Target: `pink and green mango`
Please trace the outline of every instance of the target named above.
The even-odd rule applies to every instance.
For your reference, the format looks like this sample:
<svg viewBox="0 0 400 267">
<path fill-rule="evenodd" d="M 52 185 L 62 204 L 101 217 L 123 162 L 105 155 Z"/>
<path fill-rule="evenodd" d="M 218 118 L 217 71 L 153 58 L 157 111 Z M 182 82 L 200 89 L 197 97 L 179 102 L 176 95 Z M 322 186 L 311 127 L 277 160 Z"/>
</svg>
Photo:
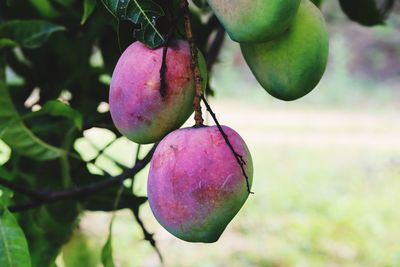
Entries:
<svg viewBox="0 0 400 267">
<path fill-rule="evenodd" d="M 180 127 L 188 118 L 193 111 L 194 87 L 194 81 L 191 69 L 191 55 L 188 43 L 181 40 L 171 44 L 168 50 L 166 63 L 167 69 L 165 74 L 166 86 L 166 96 L 160 96 L 160 71 L 162 60 L 163 48 L 151 49 L 139 42 L 135 42 L 128 47 L 121 56 L 113 73 L 110 87 L 109 100 L 111 114 L 114 124 L 121 133 L 134 142 L 144 144 L 158 142 L 168 133 Z"/>
<path fill-rule="evenodd" d="M 211 127 L 189 128 L 179 129 L 169 134 L 161 141 L 156 150 L 151 162 L 148 181 L 148 200 L 154 215 L 160 224 L 168 231 L 177 237 L 185 241 L 211 243 L 217 241 L 229 223 L 239 211 L 247 199 L 249 194 L 246 183 L 246 179 L 235 157 L 216 126 Z M 245 143 L 238 133 L 228 127 L 222 126 L 237 153 L 242 156 L 246 164 L 244 168 L 249 179 L 250 187 L 252 183 L 253 169 L 252 158 Z"/>
</svg>

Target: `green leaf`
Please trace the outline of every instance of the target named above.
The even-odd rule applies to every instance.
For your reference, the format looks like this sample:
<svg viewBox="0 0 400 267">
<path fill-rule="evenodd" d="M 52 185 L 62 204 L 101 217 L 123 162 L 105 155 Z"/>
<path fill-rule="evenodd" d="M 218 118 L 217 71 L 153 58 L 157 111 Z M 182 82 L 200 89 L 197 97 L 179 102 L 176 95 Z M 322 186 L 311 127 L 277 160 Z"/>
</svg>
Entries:
<svg viewBox="0 0 400 267">
<path fill-rule="evenodd" d="M 27 267 L 31 266 L 31 264 L 27 242 L 25 238 L 24 234 L 17 222 L 12 213 L 5 208 L 1 208 L 0 213 L 0 266 L 5 267 Z"/>
<path fill-rule="evenodd" d="M 14 42 L 23 47 L 32 49 L 37 48 L 44 44 L 52 33 L 65 30 L 64 26 L 57 25 L 46 21 L 38 20 L 12 20 L 0 24 L 0 38 L 2 39 L 6 38 Z"/>
<path fill-rule="evenodd" d="M 339 0 L 341 8 L 346 15 L 352 20 L 361 24 L 365 26 L 372 26 L 382 24 L 384 24 L 384 21 L 388 13 L 390 12 L 394 5 L 395 0 L 386 0 L 382 1 L 372 0 Z"/>
<path fill-rule="evenodd" d="M 152 48 L 159 46 L 165 42 L 163 35 L 159 32 L 156 26 L 156 23 L 159 18 L 165 15 L 164 11 L 159 5 L 154 2 L 150 0 L 102 0 L 103 4 L 116 19 L 121 20 L 128 20 L 132 22 L 141 26 L 141 28 L 135 31 L 135 38 L 140 41 Z"/>
<path fill-rule="evenodd" d="M 56 100 L 51 100 L 47 102 L 46 102 L 44 106 L 39 110 L 35 112 L 30 113 L 26 116 L 23 117 L 23 119 L 27 119 L 33 117 L 44 115 L 59 116 L 67 118 L 72 120 L 77 128 L 81 131 L 83 124 L 83 118 L 82 114 L 78 111 L 72 108 L 68 105 L 60 101 Z"/>
<path fill-rule="evenodd" d="M 3 39 L 0 39 L 0 50 L 1 50 L 5 48 L 11 48 L 16 46 L 17 44 L 13 41 L 9 39 L 5 38 L 1 38 Z"/>
<path fill-rule="evenodd" d="M 84 0 L 84 10 L 81 21 L 81 24 L 82 26 L 93 12 L 96 6 L 96 0 Z"/>
<path fill-rule="evenodd" d="M 196 6 L 200 8 L 204 8 L 208 7 L 208 4 L 206 0 L 193 0 L 193 2 Z"/>
<path fill-rule="evenodd" d="M 60 157 L 65 154 L 65 151 L 50 145 L 41 140 L 37 137 L 25 126 L 15 108 L 10 97 L 6 86 L 4 82 L 0 80 L 0 125 L 6 128 L 1 129 L 2 135 L 2 140 L 10 146 L 14 150 L 20 154 L 38 160 L 48 160 Z"/>
<path fill-rule="evenodd" d="M 99 193 L 87 200 L 84 204 L 84 209 L 92 211 L 102 211 L 109 212 L 114 210 L 127 209 L 134 209 L 145 203 L 148 198 L 139 196 L 133 195 L 131 191 L 127 189 L 122 193 L 121 198 L 119 202 L 117 207 L 114 207 L 112 200 L 112 196 L 115 195 L 115 188 L 111 188 L 103 192 Z"/>
<path fill-rule="evenodd" d="M 79 204 L 76 200 L 72 199 L 64 202 L 53 203 L 38 208 L 23 212 L 18 213 L 18 220 L 26 236 L 29 245 L 32 263 L 33 267 L 47 267 L 54 266 L 54 262 L 63 245 L 69 241 L 72 234 L 78 223 L 78 215 L 82 211 Z M 28 185 L 32 188 L 40 189 L 46 191 L 60 190 L 67 187 L 62 186 L 63 165 L 60 159 L 56 160 L 41 162 L 37 162 L 29 158 L 25 158 L 16 162 L 9 162 L 8 165 L 17 168 L 19 174 L 12 180 L 18 183 Z M 69 157 L 69 162 L 68 175 L 78 179 L 92 176 L 85 167 L 85 163 L 77 159 Z M 15 194 L 14 199 L 14 204 L 26 202 L 26 198 L 20 194 Z M 11 161 L 15 160 L 12 157 Z"/>
<path fill-rule="evenodd" d="M 18 214 L 20 223 L 26 234 L 30 249 L 32 265 L 36 267 L 45 267 L 54 266 L 54 262 L 62 247 L 69 239 L 72 234 L 73 230 L 76 226 L 77 220 L 77 210 L 76 203 L 71 201 L 72 202 L 61 203 L 57 203 L 50 207 L 42 207 L 38 209 L 25 212 Z M 58 215 L 54 211 L 49 209 L 58 209 Z M 59 214 L 65 213 L 65 215 L 61 215 Z"/>
<path fill-rule="evenodd" d="M 112 251 L 112 232 L 111 234 L 112 221 L 110 224 L 110 231 L 106 242 L 104 246 L 103 247 L 101 254 L 101 260 L 104 267 L 115 267 L 113 260 Z"/>
<path fill-rule="evenodd" d="M 0 177 L 1 177 L 8 180 L 12 180 L 13 176 L 13 174 L 8 171 L 4 166 L 0 165 Z"/>
<path fill-rule="evenodd" d="M 49 0 L 29 0 L 30 2 L 33 6 L 41 15 L 42 16 L 46 18 L 55 18 L 61 14 L 54 8 L 54 7 L 51 1 Z"/>
<path fill-rule="evenodd" d="M 2 206 L 7 206 L 10 204 L 12 196 L 13 196 L 13 192 L 9 189 L 0 185 L 0 210 L 1 212 Z M 2 178 L 10 181 L 13 180 L 14 175 L 7 170 L 3 165 L 0 165 L 0 177 Z"/>
</svg>

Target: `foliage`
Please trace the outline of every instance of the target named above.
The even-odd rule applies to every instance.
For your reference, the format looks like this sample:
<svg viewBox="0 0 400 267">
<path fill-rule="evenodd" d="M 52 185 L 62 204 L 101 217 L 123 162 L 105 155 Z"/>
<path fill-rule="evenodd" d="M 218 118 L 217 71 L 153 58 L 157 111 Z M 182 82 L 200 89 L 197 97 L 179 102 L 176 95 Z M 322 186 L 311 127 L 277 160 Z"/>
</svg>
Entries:
<svg viewBox="0 0 400 267">
<path fill-rule="evenodd" d="M 5 208 L 1 208 L 0 213 L 0 252 L 1 250 L 0 259 L 0 265 L 6 267 L 27 267 L 31 266 L 31 263 L 28 249 L 26 240 L 22 230 L 18 224 L 15 218 L 12 213 Z"/>
<path fill-rule="evenodd" d="M 0 2 L 0 137 L 12 150 L 11 158 L 1 167 L 1 178 L 43 192 L 82 186 L 105 180 L 107 175 L 93 175 L 88 168 L 88 164 L 96 164 L 96 157 L 86 162 L 74 149 L 75 141 L 84 136 L 84 131 L 94 127 L 105 128 L 120 136 L 112 124 L 109 113 L 98 108 L 108 101 L 108 82 L 120 53 L 131 43 L 137 40 L 144 42 L 152 48 L 162 45 L 173 22 L 179 1 L 145 0 L 67 0 L 9 0 Z M 72 199 L 64 202 L 53 203 L 19 213 L 15 216 L 20 226 L 7 209 L 2 209 L 0 216 L 0 249 L 10 243 L 9 249 L 0 250 L 0 266 L 29 266 L 31 261 L 33 266 L 53 266 L 60 249 L 70 238 L 79 221 L 79 215 L 86 210 L 113 211 L 112 204 L 118 190 L 118 186 L 112 186 L 105 190 L 97 192 L 93 197 Z M 191 11 L 197 45 L 204 53 L 209 36 L 215 28 L 203 23 L 199 16 L 209 11 L 205 1 L 194 1 L 202 9 Z M 135 196 L 129 188 L 124 188 L 117 209 L 128 208 L 135 212 L 147 199 Z M 5 200 L 5 188 L 1 188 L 1 205 L 16 205 L 33 200 L 16 190 L 10 199 Z M 174 35 L 183 37 L 181 20 Z M 33 92 L 40 90 L 40 97 L 35 99 Z M 26 236 L 29 252 L 26 248 L 25 240 L 19 225 Z M 117 161 L 113 160 L 122 171 L 125 167 Z M 40 198 L 34 200 L 40 204 Z M 10 260 L 16 261 L 11 265 Z"/>
</svg>

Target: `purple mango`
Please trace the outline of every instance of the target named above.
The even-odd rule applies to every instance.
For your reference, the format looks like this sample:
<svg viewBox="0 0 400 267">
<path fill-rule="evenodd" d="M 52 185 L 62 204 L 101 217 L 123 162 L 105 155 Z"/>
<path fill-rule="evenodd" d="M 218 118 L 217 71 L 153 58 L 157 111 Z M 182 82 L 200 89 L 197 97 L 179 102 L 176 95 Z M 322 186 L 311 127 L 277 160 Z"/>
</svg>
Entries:
<svg viewBox="0 0 400 267">
<path fill-rule="evenodd" d="M 111 114 L 114 124 L 121 133 L 134 142 L 144 144 L 157 142 L 170 132 L 178 128 L 186 121 L 193 111 L 194 87 L 194 81 L 191 69 L 191 57 L 189 45 L 186 41 L 179 40 L 170 44 L 167 55 L 165 79 L 166 83 L 166 96 L 160 96 L 160 71 L 162 60 L 163 48 L 151 49 L 139 42 L 135 42 L 128 47 L 121 56 L 113 73 L 110 88 L 109 101 Z"/>
<path fill-rule="evenodd" d="M 169 134 L 161 141 L 156 150 L 151 162 L 148 183 L 148 200 L 153 213 L 160 224 L 171 233 L 180 239 L 191 242 L 202 242 L 209 243 L 217 241 L 229 223 L 239 211 L 247 199 L 249 194 L 246 183 L 246 179 L 238 162 L 216 126 L 185 128 L 177 130 Z M 222 126 L 236 152 L 243 157 L 245 163 L 244 168 L 251 187 L 253 173 L 253 167 L 251 155 L 245 143 L 238 133 L 226 126 Z"/>
</svg>

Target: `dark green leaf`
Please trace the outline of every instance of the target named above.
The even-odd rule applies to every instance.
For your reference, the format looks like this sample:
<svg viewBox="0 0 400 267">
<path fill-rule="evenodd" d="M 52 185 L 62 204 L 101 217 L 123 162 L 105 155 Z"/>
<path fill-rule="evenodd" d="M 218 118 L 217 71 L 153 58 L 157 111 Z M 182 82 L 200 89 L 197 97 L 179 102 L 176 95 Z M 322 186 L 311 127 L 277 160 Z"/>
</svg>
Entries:
<svg viewBox="0 0 400 267">
<path fill-rule="evenodd" d="M 50 145 L 41 140 L 37 137 L 25 126 L 15 108 L 10 97 L 6 85 L 0 80 L 0 125 L 4 126 L 0 132 L 2 132 L 2 140 L 6 143 L 14 150 L 20 154 L 38 160 L 47 160 L 60 157 L 65 154 L 65 151 Z"/>
<path fill-rule="evenodd" d="M 26 234 L 30 249 L 32 264 L 35 267 L 45 267 L 54 266 L 54 262 L 61 248 L 69 239 L 76 225 L 77 212 L 76 203 L 74 202 L 67 202 L 65 203 L 59 203 L 55 204 L 50 207 L 42 207 L 38 209 L 19 214 L 19 221 Z"/>
<path fill-rule="evenodd" d="M 130 192 L 128 190 L 124 190 L 124 192 L 121 196 L 121 199 L 118 204 L 116 208 L 113 207 L 112 199 L 112 192 L 115 196 L 115 190 L 110 189 L 109 191 L 99 193 L 87 200 L 84 204 L 85 209 L 93 211 L 112 211 L 116 209 L 118 210 L 123 209 L 134 209 L 145 203 L 148 199 L 145 197 L 139 197 L 134 195 Z"/>
<path fill-rule="evenodd" d="M 40 110 L 36 111 L 37 112 L 30 113 L 26 116 L 24 116 L 24 119 L 44 115 L 59 116 L 71 119 L 74 123 L 75 125 L 78 129 L 82 129 L 83 119 L 82 114 L 78 111 L 72 108 L 68 105 L 60 101 L 56 100 L 52 100 L 47 102 L 46 103 Z"/>
<path fill-rule="evenodd" d="M 2 206 L 8 206 L 10 203 L 13 193 L 13 192 L 5 187 L 2 187 L 0 184 L 0 212 Z M 1 165 L 0 166 L 0 177 L 2 178 L 10 181 L 13 180 L 14 175 L 5 168 L 5 166 Z"/>
<path fill-rule="evenodd" d="M 27 267 L 31 266 L 31 264 L 27 242 L 25 238 L 24 234 L 13 215 L 5 208 L 0 208 L 0 267 Z"/>
<path fill-rule="evenodd" d="M 33 267 L 47 267 L 54 266 L 54 262 L 63 245 L 69 241 L 72 234 L 77 225 L 77 219 L 78 215 L 81 210 L 77 201 L 73 200 L 62 202 L 52 203 L 29 211 L 18 213 L 18 220 L 25 233 L 29 245 L 32 262 Z M 63 176 L 66 171 L 68 176 L 79 178 L 84 178 L 92 175 L 82 166 L 86 165 L 81 161 L 73 158 L 69 158 L 69 166 L 66 170 L 64 165 L 60 159 L 42 162 L 39 163 L 28 158 L 24 158 L 24 160 L 18 162 L 17 167 L 20 174 L 13 180 L 19 183 L 29 184 L 32 189 L 35 188 L 45 191 L 50 190 L 61 190 L 71 185 L 64 186 Z M 26 199 L 23 196 L 15 194 L 14 203 L 25 203 Z M 31 177 L 25 177 L 27 173 Z"/>
<path fill-rule="evenodd" d="M 382 1 L 370 0 L 339 0 L 342 9 L 345 14 L 352 20 L 366 26 L 372 26 L 376 25 L 383 24 L 386 16 L 390 11 L 394 4 L 394 0 L 386 0 Z"/>
<path fill-rule="evenodd" d="M 209 5 L 208 4 L 206 0 L 193 0 L 193 2 L 197 7 L 201 8 L 205 8 Z"/>
<path fill-rule="evenodd" d="M 82 17 L 81 22 L 82 26 L 93 12 L 96 6 L 96 0 L 84 0 L 84 11 Z"/>
<path fill-rule="evenodd" d="M 0 177 L 1 177 L 8 180 L 12 180 L 13 175 L 3 166 L 0 165 Z"/>
<path fill-rule="evenodd" d="M 60 26 L 46 21 L 38 20 L 12 20 L 0 24 L 0 38 L 5 38 L 9 39 L 14 42 L 23 47 L 32 49 L 40 47 L 44 43 L 46 42 L 52 33 L 65 30 L 64 26 Z"/>
<path fill-rule="evenodd" d="M 156 23 L 159 18 L 165 15 L 165 14 L 162 8 L 151 0 L 101 0 L 105 6 L 113 15 L 116 19 L 121 20 L 128 20 L 136 24 L 140 25 L 140 29 L 135 30 L 135 35 L 136 39 L 146 44 L 152 48 L 159 46 L 165 42 L 163 35 L 159 31 L 156 26 Z"/>
<path fill-rule="evenodd" d="M 0 50 L 1 50 L 5 48 L 11 48 L 16 46 L 17 44 L 13 41 L 9 39 L 5 38 L 1 38 L 3 39 L 0 39 Z"/>
<path fill-rule="evenodd" d="M 30 0 L 29 2 L 31 3 L 42 16 L 48 18 L 53 18 L 59 16 L 60 14 L 54 7 L 50 0 Z"/>
</svg>

